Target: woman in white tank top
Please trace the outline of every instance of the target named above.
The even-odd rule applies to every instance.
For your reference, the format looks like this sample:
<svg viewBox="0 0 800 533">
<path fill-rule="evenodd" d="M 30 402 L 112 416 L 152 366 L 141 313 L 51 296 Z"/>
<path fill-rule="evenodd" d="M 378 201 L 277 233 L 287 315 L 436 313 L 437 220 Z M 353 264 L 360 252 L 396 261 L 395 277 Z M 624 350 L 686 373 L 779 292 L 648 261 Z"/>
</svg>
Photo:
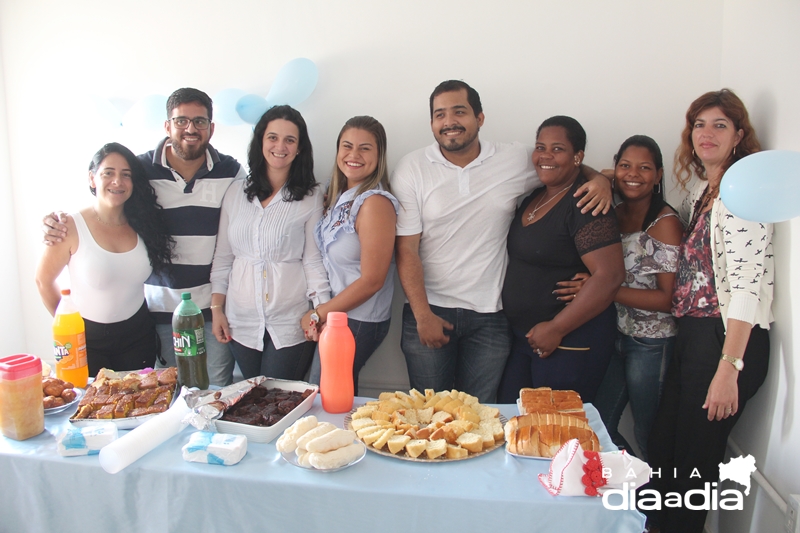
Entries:
<svg viewBox="0 0 800 533">
<path fill-rule="evenodd" d="M 86 324 L 87 355 L 90 374 L 94 375 L 103 367 L 118 370 L 135 370 L 154 365 L 157 351 L 157 336 L 144 299 L 144 281 L 170 264 L 173 243 L 167 232 L 161 210 L 141 164 L 132 152 L 118 143 L 108 143 L 95 154 L 89 168 L 89 189 L 95 197 L 93 204 L 66 218 L 67 234 L 63 240 L 45 248 L 37 269 L 36 280 L 43 303 L 53 315 L 60 300 L 60 288 L 55 281 L 65 266 L 69 267 L 72 297 Z"/>
</svg>

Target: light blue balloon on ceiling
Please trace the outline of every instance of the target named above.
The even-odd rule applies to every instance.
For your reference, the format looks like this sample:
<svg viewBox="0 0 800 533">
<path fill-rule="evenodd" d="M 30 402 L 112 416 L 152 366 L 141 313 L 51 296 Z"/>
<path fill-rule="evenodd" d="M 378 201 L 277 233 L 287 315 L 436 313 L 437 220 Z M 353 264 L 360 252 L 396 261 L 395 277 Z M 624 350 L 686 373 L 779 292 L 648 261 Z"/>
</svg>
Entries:
<svg viewBox="0 0 800 533">
<path fill-rule="evenodd" d="M 240 125 L 244 123 L 236 108 L 239 100 L 247 94 L 245 91 L 237 88 L 226 88 L 216 93 L 213 98 L 213 118 L 215 122 L 226 125 Z"/>
<path fill-rule="evenodd" d="M 296 58 L 283 66 L 276 76 L 266 98 L 270 106 L 286 104 L 294 106 L 304 101 L 314 92 L 318 79 L 318 71 L 314 62 L 306 58 Z"/>
<path fill-rule="evenodd" d="M 784 150 L 767 150 L 750 155 L 734 163 L 724 174 L 720 188 L 721 198 L 726 207 L 736 216 L 753 221 L 774 223 L 788 220 L 800 215 L 800 152 Z"/>
<path fill-rule="evenodd" d="M 142 129 L 154 129 L 163 130 L 164 124 L 167 118 L 166 107 L 167 97 L 159 94 L 153 94 L 144 97 L 135 103 L 127 113 L 123 116 L 123 123 L 125 127 L 132 127 Z"/>
<path fill-rule="evenodd" d="M 236 112 L 242 120 L 250 124 L 256 124 L 260 118 L 269 107 L 266 100 L 262 97 L 254 94 L 248 94 L 241 97 L 237 102 L 235 108 Z"/>
</svg>

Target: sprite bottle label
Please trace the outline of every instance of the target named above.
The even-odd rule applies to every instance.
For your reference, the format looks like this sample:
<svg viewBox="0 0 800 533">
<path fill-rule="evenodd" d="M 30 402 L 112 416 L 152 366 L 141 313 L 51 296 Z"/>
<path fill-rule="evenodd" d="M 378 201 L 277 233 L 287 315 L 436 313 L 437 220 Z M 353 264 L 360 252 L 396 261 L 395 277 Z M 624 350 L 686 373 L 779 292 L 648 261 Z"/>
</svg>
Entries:
<svg viewBox="0 0 800 533">
<path fill-rule="evenodd" d="M 173 341 L 174 351 L 176 356 L 194 356 L 203 355 L 206 353 L 204 337 L 204 328 L 200 328 L 184 330 L 173 330 Z"/>
</svg>

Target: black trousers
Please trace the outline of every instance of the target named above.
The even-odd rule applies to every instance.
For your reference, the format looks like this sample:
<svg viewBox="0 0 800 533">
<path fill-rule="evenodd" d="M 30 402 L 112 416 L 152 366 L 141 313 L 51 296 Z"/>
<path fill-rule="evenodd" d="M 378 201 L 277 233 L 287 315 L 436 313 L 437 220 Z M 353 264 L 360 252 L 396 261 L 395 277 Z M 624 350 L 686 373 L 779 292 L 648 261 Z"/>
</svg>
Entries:
<svg viewBox="0 0 800 533">
<path fill-rule="evenodd" d="M 682 501 L 687 490 L 704 488 L 705 482 L 712 483 L 719 480 L 719 463 L 724 461 L 727 439 L 749 400 L 765 380 L 769 362 L 769 340 L 768 331 L 758 326 L 752 328 L 744 359 L 745 366 L 738 379 L 739 406 L 737 414 L 720 421 L 707 421 L 707 410 L 702 408 L 711 382 L 717 370 L 725 336 L 722 319 L 683 317 L 678 319 L 678 331 L 674 355 L 667 372 L 660 407 L 648 443 L 649 464 L 654 471 L 660 470 L 660 477 L 654 476 L 643 489 L 657 489 L 662 495 L 662 511 L 647 511 L 649 519 L 665 533 L 702 533 L 707 511 L 686 509 L 685 505 L 679 508 L 664 508 L 663 503 L 667 491 L 680 493 Z M 690 477 L 695 467 L 701 477 Z"/>
<path fill-rule="evenodd" d="M 149 367 L 154 367 L 156 356 L 158 352 L 158 339 L 155 329 L 155 324 L 147 308 L 147 303 L 143 303 L 141 308 L 130 318 L 120 322 L 104 324 L 84 319 L 86 332 L 87 357 L 90 376 L 95 376 L 102 367 L 118 371 L 137 370 Z"/>
</svg>

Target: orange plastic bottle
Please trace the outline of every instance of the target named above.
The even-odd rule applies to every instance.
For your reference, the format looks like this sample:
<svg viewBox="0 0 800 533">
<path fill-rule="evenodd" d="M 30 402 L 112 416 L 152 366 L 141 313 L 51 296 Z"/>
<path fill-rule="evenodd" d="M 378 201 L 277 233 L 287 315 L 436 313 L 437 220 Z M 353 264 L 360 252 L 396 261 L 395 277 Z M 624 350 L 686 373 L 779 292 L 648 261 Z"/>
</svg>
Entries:
<svg viewBox="0 0 800 533">
<path fill-rule="evenodd" d="M 56 361 L 56 376 L 60 379 L 70 382 L 76 387 L 85 388 L 88 380 L 88 371 L 84 322 L 70 297 L 70 289 L 61 290 L 62 297 L 55 314 L 53 325 L 54 353 Z"/>
<path fill-rule="evenodd" d="M 355 351 L 355 341 L 352 333 L 348 326 L 348 318 L 345 312 L 332 312 L 327 315 L 327 322 L 320 335 L 319 344 L 321 370 L 320 385 L 320 391 L 323 409 L 330 413 L 343 413 L 351 410 L 354 398 L 353 367 Z"/>
</svg>

